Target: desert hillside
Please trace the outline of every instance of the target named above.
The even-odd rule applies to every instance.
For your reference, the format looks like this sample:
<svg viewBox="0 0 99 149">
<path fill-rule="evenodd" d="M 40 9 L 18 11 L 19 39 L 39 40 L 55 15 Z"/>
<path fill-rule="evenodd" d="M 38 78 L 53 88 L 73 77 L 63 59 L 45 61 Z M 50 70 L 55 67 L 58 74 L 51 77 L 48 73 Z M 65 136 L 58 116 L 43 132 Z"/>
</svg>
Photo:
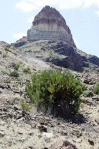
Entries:
<svg viewBox="0 0 99 149">
<path fill-rule="evenodd" d="M 57 57 L 60 59 L 64 57 L 62 54 L 61 56 L 53 51 L 47 50 L 48 46 L 48 41 L 38 41 L 40 42 L 29 43 L 23 47 L 17 48 L 4 42 L 0 42 L 0 148 L 2 149 L 6 148 L 7 149 L 48 149 L 56 149 L 55 146 L 50 146 L 58 140 L 59 144 L 56 142 L 58 146 L 57 149 L 62 142 L 62 139 L 69 142 L 69 148 L 88 149 L 99 149 L 99 95 L 95 94 L 93 90 L 96 84 L 99 80 L 99 70 L 97 66 L 95 67 L 92 65 L 86 69 L 82 72 L 70 71 L 76 76 L 74 77 L 80 78 L 81 82 L 86 86 L 86 89 L 81 96 L 82 103 L 81 104 L 79 114 L 75 115 L 72 120 L 64 119 L 60 117 L 54 117 L 53 115 L 49 115 L 37 110 L 35 106 L 26 95 L 25 87 L 26 83 L 31 80 L 32 74 L 40 70 L 51 69 L 65 71 L 69 69 L 61 67 L 55 65 L 50 62 L 45 62 L 48 57 L 54 58 Z M 29 109 L 24 111 L 24 102 Z"/>
</svg>

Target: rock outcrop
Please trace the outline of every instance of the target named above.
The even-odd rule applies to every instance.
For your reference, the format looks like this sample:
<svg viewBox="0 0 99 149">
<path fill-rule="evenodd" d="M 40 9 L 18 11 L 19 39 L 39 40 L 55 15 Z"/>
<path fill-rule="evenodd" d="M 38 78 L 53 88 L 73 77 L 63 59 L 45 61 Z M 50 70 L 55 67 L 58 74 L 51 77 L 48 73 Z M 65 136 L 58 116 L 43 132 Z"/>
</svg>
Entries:
<svg viewBox="0 0 99 149">
<path fill-rule="evenodd" d="M 92 63 L 99 66 L 99 58 L 96 56 L 91 56 L 93 55 L 89 56 L 88 60 Z"/>
<path fill-rule="evenodd" d="M 56 9 L 49 6 L 46 6 L 35 16 L 32 27 L 27 32 L 27 38 L 29 41 L 44 40 L 55 40 L 53 41 L 61 40 L 66 42 L 72 46 L 75 47 L 75 44 L 72 38 L 72 36 L 71 32 L 69 28 L 66 24 L 66 22 L 64 18 L 62 16 Z"/>
<path fill-rule="evenodd" d="M 22 46 L 27 43 L 27 38 L 28 37 L 24 36 L 18 40 L 14 43 L 11 44 L 15 46 L 15 47 L 19 47 Z"/>
<path fill-rule="evenodd" d="M 55 143 L 53 143 L 49 149 L 77 149 L 75 145 L 71 144 L 71 143 L 60 138 L 58 139 L 57 139 Z"/>
<path fill-rule="evenodd" d="M 63 58 L 55 57 L 57 56 L 53 57 L 52 56 L 52 60 L 50 57 L 46 59 L 48 60 L 45 61 L 50 62 L 51 62 L 56 65 L 59 66 L 66 68 L 67 68 L 77 71 L 83 71 L 84 62 L 79 54 L 77 53 L 76 48 L 73 47 L 69 45 L 65 42 L 61 42 L 63 41 L 59 42 L 56 42 L 47 44 L 47 48 L 45 45 L 45 49 L 48 48 L 48 50 L 52 51 L 50 50 L 52 50 L 56 53 L 61 56 L 65 56 Z M 43 47 L 44 49 L 44 46 Z"/>
<path fill-rule="evenodd" d="M 26 56 L 26 54 L 31 57 L 32 60 L 34 57 L 49 63 L 49 62 L 57 66 L 59 66 L 63 68 L 67 68 L 73 70 L 81 72 L 85 69 L 87 70 L 92 68 L 93 71 L 93 69 L 95 70 L 96 68 L 98 72 L 99 70 L 99 59 L 98 57 L 89 55 L 74 47 L 73 47 L 67 43 L 63 41 L 48 41 L 42 40 L 40 41 L 30 42 L 26 44 L 25 45 L 20 47 L 18 51 L 22 53 Z"/>
<path fill-rule="evenodd" d="M 69 28 L 66 23 L 65 19 L 63 17 L 56 9 L 49 6 L 45 6 L 35 17 L 33 22 L 32 23 L 32 27 L 27 32 L 27 37 L 20 38 L 16 43 L 12 44 L 16 47 L 22 47 L 22 51 L 25 47 L 26 51 L 28 46 L 28 48 L 29 53 L 31 51 L 32 56 L 38 58 L 42 59 L 43 61 L 50 62 L 55 65 L 66 68 L 71 69 L 77 71 L 81 71 L 85 70 L 83 69 L 88 70 L 90 66 L 93 70 L 94 66 L 99 72 L 99 67 L 98 69 L 99 63 L 99 59 L 98 57 L 87 54 L 84 52 L 78 49 L 77 48 L 73 40 L 71 32 Z"/>
</svg>

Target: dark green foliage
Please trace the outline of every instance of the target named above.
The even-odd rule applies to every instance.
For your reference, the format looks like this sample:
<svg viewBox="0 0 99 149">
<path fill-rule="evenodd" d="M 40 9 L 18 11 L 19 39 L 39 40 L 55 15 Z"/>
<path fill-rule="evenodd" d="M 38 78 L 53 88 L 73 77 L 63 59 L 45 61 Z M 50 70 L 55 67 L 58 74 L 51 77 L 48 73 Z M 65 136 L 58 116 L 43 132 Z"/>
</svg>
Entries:
<svg viewBox="0 0 99 149">
<path fill-rule="evenodd" d="M 36 73 L 34 74 L 32 78 L 32 82 L 26 84 L 26 90 L 28 95 L 33 102 L 39 104 L 37 105 L 42 105 L 47 108 L 49 108 L 50 107 L 54 113 L 57 113 L 58 115 L 67 116 L 71 114 L 74 114 L 78 112 L 81 101 L 80 99 L 80 95 L 81 95 L 84 88 L 84 87 L 80 82 L 80 80 L 76 78 L 69 72 L 64 72 L 53 70 L 47 70 L 42 72 Z"/>
<path fill-rule="evenodd" d="M 19 63 L 14 63 L 13 61 L 12 66 L 15 70 L 18 70 L 20 65 Z"/>
<path fill-rule="evenodd" d="M 10 71 L 10 76 L 15 77 L 19 77 L 19 75 L 17 71 L 15 70 L 11 72 Z"/>
<path fill-rule="evenodd" d="M 99 96 L 99 82 L 97 82 L 96 85 L 93 90 L 95 94 L 98 94 Z"/>
<path fill-rule="evenodd" d="M 30 74 L 31 73 L 30 68 L 24 68 L 23 71 L 25 74 Z"/>
</svg>

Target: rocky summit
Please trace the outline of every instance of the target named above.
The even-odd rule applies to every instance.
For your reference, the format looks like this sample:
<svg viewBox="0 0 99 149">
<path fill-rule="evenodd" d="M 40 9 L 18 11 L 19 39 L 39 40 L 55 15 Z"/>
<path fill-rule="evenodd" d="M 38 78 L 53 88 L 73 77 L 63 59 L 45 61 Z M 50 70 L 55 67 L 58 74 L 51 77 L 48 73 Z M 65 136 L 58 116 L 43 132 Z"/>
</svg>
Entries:
<svg viewBox="0 0 99 149">
<path fill-rule="evenodd" d="M 72 46 L 75 47 L 74 41 L 73 41 L 71 32 L 69 28 L 66 24 L 66 22 L 64 18 L 62 16 L 56 9 L 49 6 L 45 6 L 35 17 L 33 22 L 32 25 L 31 30 L 30 28 L 27 32 L 27 38 L 29 41 L 44 40 L 52 40 L 56 41 L 57 40 L 61 40 L 66 42 Z"/>
<path fill-rule="evenodd" d="M 99 58 L 95 56 L 89 55 L 85 53 L 78 49 L 77 48 L 72 37 L 71 31 L 70 30 L 66 23 L 65 19 L 63 17 L 56 9 L 49 6 L 45 6 L 35 17 L 31 27 L 32 28 L 27 31 L 27 37 L 24 37 L 20 39 L 13 44 L 15 47 L 19 47 L 19 52 L 20 52 L 26 55 L 26 51 L 30 51 L 32 52 L 27 52 L 30 56 L 37 58 L 46 62 L 49 62 L 58 66 L 71 69 L 77 71 L 83 71 L 85 68 L 88 69 L 90 65 L 97 68 L 98 70 L 99 64 Z"/>
</svg>

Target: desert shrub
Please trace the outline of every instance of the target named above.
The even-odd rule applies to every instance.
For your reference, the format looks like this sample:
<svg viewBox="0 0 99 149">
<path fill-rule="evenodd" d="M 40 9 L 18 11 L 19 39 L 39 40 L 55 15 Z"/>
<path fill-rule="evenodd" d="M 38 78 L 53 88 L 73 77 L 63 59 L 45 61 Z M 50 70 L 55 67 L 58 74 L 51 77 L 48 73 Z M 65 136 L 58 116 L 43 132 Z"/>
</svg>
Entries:
<svg viewBox="0 0 99 149">
<path fill-rule="evenodd" d="M 84 88 L 84 87 L 80 82 L 80 80 L 76 78 L 69 72 L 62 72 L 58 70 L 47 70 L 37 73 L 35 73 L 32 77 L 32 79 L 31 84 L 29 81 L 26 85 L 26 90 L 29 97 L 33 102 L 40 106 L 44 106 L 46 109 L 50 108 L 52 112 L 62 116 L 69 116 L 70 114 L 74 114 L 78 112 L 80 105 L 81 102 L 80 97 Z"/>
<path fill-rule="evenodd" d="M 98 94 L 99 96 L 99 82 L 97 82 L 93 90 L 95 94 Z"/>
<path fill-rule="evenodd" d="M 24 68 L 23 71 L 25 74 L 30 74 L 31 73 L 30 68 Z"/>
<path fill-rule="evenodd" d="M 11 66 L 16 70 L 18 70 L 20 65 L 21 64 L 17 63 L 12 62 Z"/>
<path fill-rule="evenodd" d="M 32 108 L 30 103 L 27 103 L 24 99 L 20 99 L 20 104 L 22 108 L 22 110 L 26 112 L 27 111 L 28 111 Z"/>
<path fill-rule="evenodd" d="M 19 77 L 19 75 L 17 71 L 15 70 L 11 72 L 10 71 L 10 76 L 13 77 Z"/>
</svg>

